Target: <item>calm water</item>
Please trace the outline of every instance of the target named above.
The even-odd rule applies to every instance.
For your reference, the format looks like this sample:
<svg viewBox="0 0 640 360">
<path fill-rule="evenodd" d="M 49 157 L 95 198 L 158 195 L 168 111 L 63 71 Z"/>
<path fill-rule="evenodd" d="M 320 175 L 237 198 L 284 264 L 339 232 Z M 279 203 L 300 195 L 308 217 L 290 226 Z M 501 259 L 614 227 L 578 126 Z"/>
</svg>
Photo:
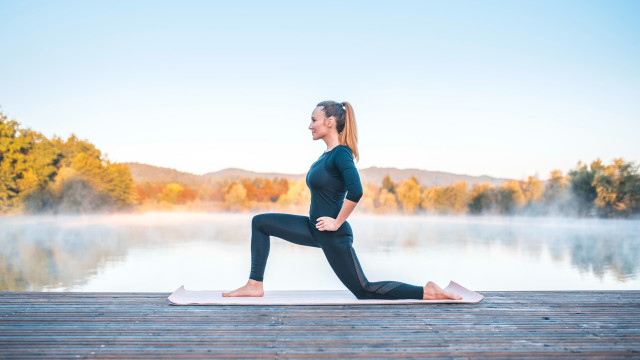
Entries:
<svg viewBox="0 0 640 360">
<path fill-rule="evenodd" d="M 396 280 L 418 285 L 432 279 L 444 287 L 452 279 L 473 290 L 591 290 L 640 289 L 640 221 L 591 219 L 467 217 L 371 216 L 354 214 L 349 218 L 354 234 L 354 247 L 369 281 Z M 250 263 L 251 214 L 148 213 L 135 215 L 34 216 L 0 217 L 0 291 L 147 291 L 170 292 L 184 284 L 187 289 L 232 289 L 244 284 L 248 278 Z M 265 289 L 345 289 L 333 273 L 320 249 L 300 246 L 272 237 L 270 254 L 265 275 Z"/>
</svg>

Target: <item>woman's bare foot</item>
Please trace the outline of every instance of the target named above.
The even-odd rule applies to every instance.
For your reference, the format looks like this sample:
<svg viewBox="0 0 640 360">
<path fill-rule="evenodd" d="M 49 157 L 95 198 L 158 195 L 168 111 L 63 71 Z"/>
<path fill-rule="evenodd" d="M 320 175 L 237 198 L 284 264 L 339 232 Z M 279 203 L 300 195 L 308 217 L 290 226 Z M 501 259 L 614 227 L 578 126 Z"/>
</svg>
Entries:
<svg viewBox="0 0 640 360">
<path fill-rule="evenodd" d="M 243 296 L 248 297 L 262 297 L 264 294 L 263 287 L 263 283 L 249 278 L 247 284 L 237 289 L 230 292 L 224 293 L 223 291 L 222 296 L 225 297 L 239 297 Z"/>
<path fill-rule="evenodd" d="M 429 281 L 424 287 L 423 300 L 430 300 L 449 299 L 458 300 L 462 299 L 462 297 L 454 293 L 445 290 L 441 288 L 433 282 Z"/>
</svg>

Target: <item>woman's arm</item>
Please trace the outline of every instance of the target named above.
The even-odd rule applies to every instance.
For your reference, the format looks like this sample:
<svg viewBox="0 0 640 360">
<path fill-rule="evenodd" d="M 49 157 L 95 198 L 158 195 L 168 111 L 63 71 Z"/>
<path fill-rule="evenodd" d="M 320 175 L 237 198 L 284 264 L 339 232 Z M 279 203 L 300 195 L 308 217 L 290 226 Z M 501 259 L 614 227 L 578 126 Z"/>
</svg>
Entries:
<svg viewBox="0 0 640 360">
<path fill-rule="evenodd" d="M 353 160 L 351 152 L 347 147 L 342 147 L 336 150 L 336 153 L 334 157 L 334 162 L 346 185 L 347 189 L 347 193 L 342 207 L 336 219 L 336 224 L 339 228 L 353 211 L 363 194 L 363 190 L 357 169 Z"/>
<path fill-rule="evenodd" d="M 336 151 L 333 158 L 334 163 L 346 186 L 347 190 L 346 199 L 357 203 L 363 194 L 363 190 L 357 169 L 353 160 L 351 151 L 345 146 L 340 146 Z"/>
<path fill-rule="evenodd" d="M 340 227 L 352 212 L 358 203 L 347 199 L 346 199 L 345 200 L 341 209 L 341 210 L 336 219 L 336 223 L 337 227 Z"/>
</svg>

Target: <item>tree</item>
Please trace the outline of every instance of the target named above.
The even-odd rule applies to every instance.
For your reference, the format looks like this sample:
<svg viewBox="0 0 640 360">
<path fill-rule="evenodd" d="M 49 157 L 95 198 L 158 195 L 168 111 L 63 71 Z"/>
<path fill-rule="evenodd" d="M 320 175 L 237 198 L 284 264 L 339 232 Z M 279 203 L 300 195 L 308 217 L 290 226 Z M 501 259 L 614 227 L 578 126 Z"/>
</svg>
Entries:
<svg viewBox="0 0 640 360">
<path fill-rule="evenodd" d="M 552 170 L 550 173 L 550 177 L 545 186 L 543 196 L 546 207 L 549 209 L 566 210 L 568 189 L 568 178 L 564 177 L 561 170 Z"/>
<path fill-rule="evenodd" d="M 380 205 L 377 209 L 377 213 L 392 213 L 397 211 L 398 206 L 397 199 L 395 194 L 390 192 L 385 188 L 381 188 L 379 196 L 380 201 Z"/>
<path fill-rule="evenodd" d="M 463 213 L 468 210 L 467 205 L 469 201 L 469 195 L 466 182 L 462 181 L 457 181 L 454 185 L 444 186 L 433 186 L 426 189 L 422 192 L 421 199 L 421 206 L 428 212 L 434 212 L 446 214 L 451 213 Z"/>
<path fill-rule="evenodd" d="M 130 168 L 124 164 L 114 164 L 108 163 L 104 181 L 106 190 L 117 207 L 122 207 L 131 205 L 137 202 L 137 193 L 135 183 L 131 175 Z"/>
<path fill-rule="evenodd" d="M 277 199 L 276 193 L 274 185 L 272 181 L 268 179 L 266 179 L 262 187 L 258 189 L 256 196 L 256 200 L 260 202 L 268 202 L 275 197 Z"/>
<path fill-rule="evenodd" d="M 528 176 L 527 181 L 522 184 L 522 191 L 524 198 L 524 204 L 528 206 L 532 206 L 542 201 L 543 197 L 544 187 L 541 181 L 534 176 Z"/>
<path fill-rule="evenodd" d="M 466 182 L 462 181 L 458 181 L 453 185 L 445 187 L 445 202 L 448 206 L 449 210 L 453 212 L 458 214 L 465 213 L 468 209 L 468 203 L 470 196 L 467 190 L 467 186 Z"/>
<path fill-rule="evenodd" d="M 40 192 L 47 188 L 57 173 L 57 165 L 61 155 L 48 139 L 38 132 L 28 129 L 21 129 L 19 123 L 14 120 L 8 121 L 7 116 L 0 112 L 0 212 L 25 210 L 25 206 L 30 210 L 38 204 L 43 204 L 48 201 Z M 30 204 L 25 204 L 26 200 Z"/>
<path fill-rule="evenodd" d="M 569 185 L 571 194 L 576 205 L 576 210 L 579 215 L 585 215 L 590 214 L 594 206 L 594 202 L 598 195 L 594 182 L 596 175 L 603 171 L 604 167 L 600 159 L 596 159 L 591 163 L 589 169 L 586 164 L 579 162 L 575 168 L 569 171 Z"/>
<path fill-rule="evenodd" d="M 421 206 L 425 211 L 429 213 L 438 211 L 439 195 L 439 189 L 435 186 L 424 189 L 421 195 Z"/>
<path fill-rule="evenodd" d="M 248 181 L 243 184 L 243 185 L 246 191 L 246 196 L 249 201 L 255 201 L 257 197 L 257 190 L 253 183 L 249 181 Z"/>
<path fill-rule="evenodd" d="M 612 164 L 606 166 L 603 171 L 596 173 L 593 182 L 596 189 L 597 196 L 594 203 L 598 208 L 599 212 L 608 217 L 617 216 L 629 216 L 640 204 L 640 176 L 638 173 L 638 168 L 634 163 L 626 162 L 621 157 L 613 160 Z"/>
<path fill-rule="evenodd" d="M 177 183 L 168 183 L 164 188 L 162 192 L 158 197 L 158 201 L 162 202 L 166 202 L 172 204 L 177 204 L 179 195 L 184 189 L 184 187 Z"/>
<path fill-rule="evenodd" d="M 99 209 L 111 209 L 111 204 L 108 193 L 96 188 L 95 183 L 72 167 L 62 167 L 58 173 L 52 187 L 54 198 L 54 211 L 65 213 L 90 212 Z"/>
<path fill-rule="evenodd" d="M 496 203 L 496 191 L 489 182 L 486 182 L 481 184 L 473 184 L 471 190 L 470 201 L 468 206 L 470 213 L 477 214 L 487 212 L 491 212 L 495 211 Z"/>
<path fill-rule="evenodd" d="M 396 193 L 399 201 L 405 213 L 414 213 L 416 207 L 420 205 L 421 189 L 420 185 L 414 175 L 408 180 L 403 180 L 400 185 L 396 189 Z"/>
<path fill-rule="evenodd" d="M 366 182 L 368 183 L 363 184 L 363 195 L 359 202 L 358 207 L 368 212 L 373 212 L 375 208 L 380 205 L 379 204 L 378 190 L 374 184 L 370 183 Z"/>
<path fill-rule="evenodd" d="M 204 201 L 212 201 L 216 191 L 216 189 L 211 186 L 206 184 L 203 184 L 198 187 L 196 198 L 199 200 Z"/>
<path fill-rule="evenodd" d="M 396 192 L 396 185 L 391 179 L 389 175 L 386 175 L 383 179 L 382 184 L 382 188 L 387 190 L 389 192 L 395 194 Z"/>
<path fill-rule="evenodd" d="M 287 193 L 289 189 L 289 181 L 285 178 L 274 178 L 274 179 L 273 183 L 275 187 L 275 191 L 273 196 L 272 196 L 270 200 L 273 201 L 277 201 L 280 196 Z"/>
<path fill-rule="evenodd" d="M 197 194 L 191 187 L 187 186 L 185 186 L 182 191 L 178 194 L 177 200 L 177 204 L 181 204 L 182 205 L 193 201 L 197 198 Z"/>
<path fill-rule="evenodd" d="M 310 193 L 309 189 L 306 184 L 306 179 L 301 179 L 296 182 L 288 183 L 288 190 L 286 194 L 282 194 L 278 199 L 277 203 L 284 208 L 293 208 L 297 209 L 299 208 L 308 207 L 310 200 Z"/>
<path fill-rule="evenodd" d="M 517 181 L 513 180 L 510 180 L 503 183 L 499 188 L 497 192 L 497 196 L 496 200 L 498 211 L 502 214 L 510 214 L 515 212 L 521 208 L 525 203 L 525 198 L 523 193 Z"/>
<path fill-rule="evenodd" d="M 245 209 L 248 205 L 248 201 L 246 197 L 246 191 L 244 187 L 240 184 L 233 182 L 230 186 L 229 190 L 225 196 L 225 206 L 230 210 L 240 210 Z"/>
</svg>

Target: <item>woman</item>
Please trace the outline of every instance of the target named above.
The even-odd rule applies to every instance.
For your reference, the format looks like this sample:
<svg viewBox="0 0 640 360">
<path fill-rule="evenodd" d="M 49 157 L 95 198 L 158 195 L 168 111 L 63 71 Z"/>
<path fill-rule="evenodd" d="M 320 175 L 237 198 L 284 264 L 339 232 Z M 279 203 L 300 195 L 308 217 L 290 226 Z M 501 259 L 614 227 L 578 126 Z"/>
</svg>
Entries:
<svg viewBox="0 0 640 360">
<path fill-rule="evenodd" d="M 321 139 L 327 144 L 327 150 L 311 166 L 306 178 L 307 185 L 311 193 L 311 202 L 309 216 L 275 213 L 265 213 L 254 216 L 252 220 L 251 253 L 251 271 L 247 284 L 233 291 L 221 294 L 225 297 L 242 296 L 263 296 L 263 277 L 270 247 L 270 236 L 275 236 L 297 244 L 321 248 L 333 270 L 344 285 L 359 299 L 461 299 L 458 295 L 444 290 L 430 281 L 423 287 L 392 281 L 369 282 L 365 276 L 352 246 L 353 236 L 350 224 L 346 221 L 364 192 L 353 159 L 359 160 L 357 145 L 357 132 L 353 108 L 348 102 L 322 101 L 313 111 L 309 128 L 314 140 Z"/>
</svg>

